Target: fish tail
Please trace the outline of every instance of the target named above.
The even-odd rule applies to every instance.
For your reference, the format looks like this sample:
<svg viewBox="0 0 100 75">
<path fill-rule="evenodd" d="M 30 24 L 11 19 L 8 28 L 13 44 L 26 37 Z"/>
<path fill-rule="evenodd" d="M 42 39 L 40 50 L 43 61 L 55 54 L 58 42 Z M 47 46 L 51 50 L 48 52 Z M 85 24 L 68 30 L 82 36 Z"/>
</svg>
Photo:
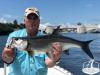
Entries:
<svg viewBox="0 0 100 75">
<path fill-rule="evenodd" d="M 94 40 L 91 40 L 83 42 L 82 48 L 87 55 L 91 58 L 94 59 L 92 52 L 90 51 L 89 44 Z"/>
</svg>

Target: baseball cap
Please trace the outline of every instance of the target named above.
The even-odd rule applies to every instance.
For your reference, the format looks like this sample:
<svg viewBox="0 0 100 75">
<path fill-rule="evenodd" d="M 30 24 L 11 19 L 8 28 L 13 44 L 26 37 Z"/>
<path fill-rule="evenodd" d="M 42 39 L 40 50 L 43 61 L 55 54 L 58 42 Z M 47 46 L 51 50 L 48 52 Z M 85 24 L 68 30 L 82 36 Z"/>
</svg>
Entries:
<svg viewBox="0 0 100 75">
<path fill-rule="evenodd" d="M 24 17 L 25 16 L 27 16 L 32 13 L 37 15 L 39 18 L 40 16 L 38 9 L 34 7 L 29 7 L 31 8 L 27 8 L 25 11 Z"/>
</svg>

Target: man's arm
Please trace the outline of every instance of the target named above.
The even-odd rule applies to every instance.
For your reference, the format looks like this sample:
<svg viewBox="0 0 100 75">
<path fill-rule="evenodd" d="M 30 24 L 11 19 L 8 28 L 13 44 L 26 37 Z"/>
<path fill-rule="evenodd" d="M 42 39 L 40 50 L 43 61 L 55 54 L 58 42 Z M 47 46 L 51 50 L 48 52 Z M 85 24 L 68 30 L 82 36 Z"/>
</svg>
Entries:
<svg viewBox="0 0 100 75">
<path fill-rule="evenodd" d="M 48 57 L 49 58 L 46 58 L 45 62 L 48 67 L 52 67 L 57 63 L 55 62 L 59 61 L 61 55 L 62 49 L 62 48 L 60 43 L 56 42 L 57 43 L 53 43 L 52 46 L 53 53 L 52 54 L 52 58 Z"/>
</svg>

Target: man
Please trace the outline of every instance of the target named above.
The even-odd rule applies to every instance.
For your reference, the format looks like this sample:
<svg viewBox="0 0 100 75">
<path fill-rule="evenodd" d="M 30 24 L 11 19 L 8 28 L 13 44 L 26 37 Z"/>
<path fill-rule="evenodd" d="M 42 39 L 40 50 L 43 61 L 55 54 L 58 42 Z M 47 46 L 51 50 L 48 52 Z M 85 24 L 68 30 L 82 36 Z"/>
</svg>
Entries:
<svg viewBox="0 0 100 75">
<path fill-rule="evenodd" d="M 42 35 L 42 32 L 39 32 L 38 30 L 40 22 L 40 16 L 39 12 L 37 8 L 31 7 L 32 8 L 28 8 L 25 10 L 24 19 L 25 29 L 20 30 L 16 31 L 15 31 L 10 34 L 9 35 L 6 45 L 6 46 L 3 51 L 2 54 L 2 58 L 4 62 L 9 64 L 8 66 L 10 71 L 8 75 L 46 75 L 47 73 L 47 68 L 50 67 L 54 66 L 56 63 L 56 61 L 58 61 L 60 57 L 61 51 L 61 47 L 60 43 L 57 42 L 52 44 L 53 55 L 53 59 L 52 59 L 49 57 L 48 57 L 46 53 L 42 53 L 42 54 L 37 53 L 33 50 L 30 52 L 24 50 L 24 51 L 19 50 L 15 48 L 12 48 L 8 45 L 10 45 L 11 39 L 13 37 L 18 37 L 33 36 L 37 36 Z"/>
</svg>

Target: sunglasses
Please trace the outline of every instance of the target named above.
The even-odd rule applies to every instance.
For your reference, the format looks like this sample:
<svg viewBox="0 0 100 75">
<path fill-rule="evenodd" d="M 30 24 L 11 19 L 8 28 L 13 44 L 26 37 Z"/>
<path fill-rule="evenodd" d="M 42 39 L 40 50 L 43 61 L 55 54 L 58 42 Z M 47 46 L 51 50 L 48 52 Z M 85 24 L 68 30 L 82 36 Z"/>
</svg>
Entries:
<svg viewBox="0 0 100 75">
<path fill-rule="evenodd" d="M 31 20 L 37 20 L 39 18 L 36 14 L 32 13 L 28 15 L 27 18 Z"/>
</svg>

